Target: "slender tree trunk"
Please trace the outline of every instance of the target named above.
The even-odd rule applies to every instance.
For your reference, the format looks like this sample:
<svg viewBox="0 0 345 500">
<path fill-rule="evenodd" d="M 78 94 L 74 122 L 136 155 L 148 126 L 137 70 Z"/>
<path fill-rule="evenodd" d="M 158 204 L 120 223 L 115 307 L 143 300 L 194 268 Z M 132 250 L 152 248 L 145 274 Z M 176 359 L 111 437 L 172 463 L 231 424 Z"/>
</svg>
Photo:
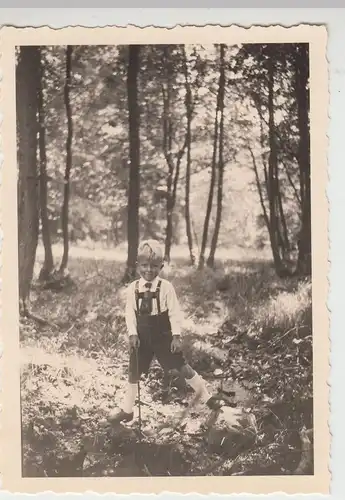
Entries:
<svg viewBox="0 0 345 500">
<path fill-rule="evenodd" d="M 130 45 L 129 50 L 129 57 L 127 75 L 127 91 L 129 118 L 129 145 L 130 167 L 129 181 L 128 204 L 128 219 L 127 223 L 128 243 L 127 269 L 124 277 L 124 281 L 129 281 L 135 278 L 136 272 L 136 265 L 139 241 L 139 213 L 140 191 L 140 137 L 139 133 L 140 127 L 140 112 L 138 102 L 138 78 L 140 63 L 140 45 Z"/>
<path fill-rule="evenodd" d="M 40 77 L 40 52 L 38 47 L 30 46 L 21 46 L 16 73 L 17 126 L 18 138 L 18 246 L 19 284 L 19 295 L 23 312 L 27 312 L 27 306 L 34 267 L 38 240 L 39 222 L 38 191 L 37 150 L 37 142 L 38 122 L 37 118 L 39 81 Z"/>
<path fill-rule="evenodd" d="M 68 229 L 69 217 L 70 183 L 70 175 L 72 164 L 72 152 L 73 130 L 72 112 L 70 98 L 71 76 L 73 46 L 68 45 L 66 49 L 66 67 L 64 91 L 64 99 L 67 121 L 66 155 L 66 163 L 64 181 L 64 191 L 62 212 L 61 217 L 63 241 L 63 254 L 60 266 L 60 272 L 61 274 L 67 269 L 69 250 L 69 233 Z"/>
<path fill-rule="evenodd" d="M 49 222 L 47 206 L 47 166 L 46 149 L 45 126 L 44 100 L 43 93 L 44 69 L 42 62 L 42 55 L 41 53 L 40 64 L 40 84 L 38 92 L 38 106 L 39 128 L 39 146 L 40 168 L 40 211 L 42 231 L 42 238 L 44 247 L 45 255 L 43 266 L 40 272 L 39 278 L 43 281 L 49 279 L 54 267 Z"/>
<path fill-rule="evenodd" d="M 213 267 L 219 234 L 222 213 L 223 193 L 224 162 L 223 153 L 224 131 L 224 105 L 225 83 L 225 65 L 224 61 L 225 55 L 225 45 L 221 43 L 220 50 L 220 69 L 219 92 L 220 126 L 219 124 L 219 147 L 218 172 L 217 206 L 215 224 L 213 236 L 211 242 L 210 253 L 206 263 L 209 267 Z"/>
<path fill-rule="evenodd" d="M 172 227 L 172 217 L 174 205 L 172 190 L 173 186 L 174 164 L 172 156 L 172 139 L 173 129 L 170 115 L 171 111 L 170 106 L 171 95 L 170 80 L 170 72 L 166 71 L 167 84 L 165 89 L 164 82 L 162 85 L 163 109 L 163 152 L 168 166 L 167 187 L 166 210 L 166 226 L 165 249 L 165 259 L 169 262 L 173 228 Z M 168 59 L 167 49 L 163 47 L 163 62 L 165 71 Z"/>
<path fill-rule="evenodd" d="M 255 158 L 253 151 L 249 145 L 248 148 L 251 155 L 255 175 L 256 183 L 263 214 L 264 220 L 271 240 L 271 231 L 270 222 L 266 207 L 261 185 L 257 166 Z"/>
<path fill-rule="evenodd" d="M 297 189 L 291 175 L 285 162 L 282 162 L 286 175 L 290 185 L 292 188 L 296 199 L 300 208 L 302 204 L 300 194 Z"/>
<path fill-rule="evenodd" d="M 168 263 L 170 260 L 170 254 L 172 242 L 173 232 L 173 214 L 176 203 L 177 187 L 179 178 L 181 161 L 186 147 L 186 140 L 184 145 L 177 155 L 176 165 L 172 168 L 169 168 L 169 171 L 167 187 L 168 194 L 167 199 L 167 226 L 166 230 L 165 253 L 165 259 Z"/>
<path fill-rule="evenodd" d="M 172 218 L 174 206 L 173 193 L 173 185 L 174 165 L 171 152 L 172 144 L 171 127 L 169 115 L 170 111 L 170 101 L 169 88 L 167 94 L 167 98 L 162 97 L 165 99 L 164 105 L 163 128 L 164 153 L 168 167 L 167 186 L 166 211 L 166 226 L 165 249 L 165 258 L 169 263 L 173 229 Z"/>
<path fill-rule="evenodd" d="M 279 252 L 278 230 L 279 232 L 277 213 L 276 214 L 278 190 L 277 167 L 277 154 L 275 132 L 274 109 L 274 63 L 273 58 L 270 58 L 268 62 L 268 100 L 269 122 L 269 145 L 270 149 L 269 156 L 268 185 L 269 205 L 271 234 L 271 245 L 274 263 L 277 274 L 280 275 L 282 270 L 282 264 Z"/>
<path fill-rule="evenodd" d="M 165 249 L 165 259 L 168 263 L 170 260 L 170 255 L 172 243 L 173 229 L 173 213 L 174 203 L 172 197 L 172 193 L 170 193 L 167 198 L 166 219 L 166 226 Z"/>
<path fill-rule="evenodd" d="M 186 53 L 184 48 L 184 61 L 185 79 L 186 95 L 185 100 L 187 120 L 186 143 L 187 143 L 186 162 L 185 191 L 185 212 L 186 232 L 188 244 L 191 265 L 195 265 L 195 257 L 193 249 L 193 242 L 190 212 L 190 188 L 191 166 L 191 154 L 192 132 L 191 126 L 192 122 L 192 96 L 188 73 Z"/>
<path fill-rule="evenodd" d="M 190 185 L 191 163 L 191 127 L 190 122 L 188 119 L 187 130 L 187 146 L 186 169 L 186 173 L 185 196 L 185 214 L 186 230 L 188 245 L 189 252 L 191 265 L 195 265 L 195 258 L 193 246 L 193 241 L 191 224 L 190 209 Z"/>
<path fill-rule="evenodd" d="M 278 192 L 277 196 L 278 200 L 278 206 L 280 218 L 280 220 L 282 228 L 282 237 L 284 248 L 284 250 L 289 251 L 290 249 L 290 244 L 288 230 L 282 200 L 282 195 L 280 190 L 278 187 Z"/>
<path fill-rule="evenodd" d="M 169 59 L 168 51 L 165 46 L 163 49 L 163 62 L 165 70 L 165 75 L 167 82 L 166 90 L 162 84 L 163 108 L 163 151 L 168 167 L 167 187 L 166 226 L 165 251 L 165 260 L 169 263 L 173 233 L 173 214 L 176 202 L 177 187 L 180 173 L 180 166 L 187 144 L 186 137 L 182 146 L 174 156 L 172 150 L 174 129 L 171 115 L 172 111 L 171 106 L 171 78 L 172 68 Z"/>
<path fill-rule="evenodd" d="M 214 129 L 213 151 L 211 171 L 211 175 L 209 193 L 207 204 L 202 237 L 200 252 L 199 257 L 198 269 L 202 269 L 204 267 L 205 257 L 205 252 L 207 244 L 209 225 L 210 218 L 212 209 L 214 190 L 216 175 L 217 150 L 218 136 L 218 118 L 220 107 L 220 94 L 221 78 L 220 76 L 219 81 L 217 98 L 215 122 Z"/>
<path fill-rule="evenodd" d="M 301 219 L 301 228 L 299 240 L 299 249 L 296 274 L 301 275 L 311 275 L 312 269 L 311 252 L 311 196 L 310 173 L 310 147 L 309 124 L 309 91 L 308 87 L 309 73 L 309 56 L 308 49 L 306 44 L 302 44 L 297 47 L 295 60 L 296 78 L 296 90 L 298 113 L 298 125 L 300 137 L 298 151 L 298 160 L 300 173 L 301 189 L 302 214 Z"/>
</svg>

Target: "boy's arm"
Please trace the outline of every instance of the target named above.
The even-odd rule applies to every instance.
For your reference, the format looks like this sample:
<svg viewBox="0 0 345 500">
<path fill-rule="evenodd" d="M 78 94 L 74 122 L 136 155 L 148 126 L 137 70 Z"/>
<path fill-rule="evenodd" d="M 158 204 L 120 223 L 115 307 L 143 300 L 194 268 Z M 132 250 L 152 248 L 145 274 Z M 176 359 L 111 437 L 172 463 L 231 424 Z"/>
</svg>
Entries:
<svg viewBox="0 0 345 500">
<path fill-rule="evenodd" d="M 172 284 L 168 282 L 167 290 L 167 294 L 166 296 L 168 313 L 170 321 L 173 336 L 180 336 L 181 334 L 182 313 L 176 293 L 174 288 Z"/>
<path fill-rule="evenodd" d="M 135 299 L 134 286 L 134 282 L 128 286 L 127 293 L 125 311 L 125 316 L 128 336 L 137 336 L 137 325 Z"/>
</svg>

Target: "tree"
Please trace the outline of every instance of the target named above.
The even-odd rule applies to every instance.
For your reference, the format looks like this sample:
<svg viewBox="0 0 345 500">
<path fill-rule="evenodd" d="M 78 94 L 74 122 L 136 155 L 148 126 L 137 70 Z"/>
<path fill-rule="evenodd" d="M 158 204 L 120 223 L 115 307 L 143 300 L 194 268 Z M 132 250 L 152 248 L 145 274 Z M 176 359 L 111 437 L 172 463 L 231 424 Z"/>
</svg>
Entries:
<svg viewBox="0 0 345 500">
<path fill-rule="evenodd" d="M 130 163 L 128 201 L 128 220 L 127 224 L 128 242 L 127 268 L 125 273 L 124 280 L 128 281 L 135 278 L 137 256 L 139 240 L 139 208 L 140 186 L 140 138 L 139 134 L 140 128 L 140 111 L 138 101 L 138 77 L 140 65 L 140 45 L 130 45 L 129 50 L 127 76 L 127 87 L 129 122 L 129 153 Z"/>
<path fill-rule="evenodd" d="M 63 240 L 63 254 L 60 266 L 60 273 L 63 273 L 67 267 L 68 262 L 69 244 L 69 233 L 68 229 L 69 213 L 70 183 L 70 174 L 72 166 L 72 152 L 73 130 L 72 109 L 70 99 L 71 73 L 73 46 L 68 45 L 66 49 L 66 61 L 65 74 L 64 95 L 64 99 L 67 121 L 66 155 L 66 161 L 64 181 L 64 190 L 62 212 L 61 216 Z"/>
<path fill-rule="evenodd" d="M 275 67 L 274 58 L 271 49 L 268 53 L 267 63 L 268 65 L 268 103 L 269 125 L 269 145 L 268 176 L 269 214 L 270 212 L 270 237 L 274 263 L 278 274 L 280 273 L 282 266 L 281 258 L 279 252 L 279 229 L 277 211 L 277 202 L 279 193 L 278 182 L 278 169 L 277 148 L 275 127 L 274 106 L 274 87 Z"/>
<path fill-rule="evenodd" d="M 27 304 L 33 273 L 38 240 L 39 222 L 38 197 L 37 144 L 38 122 L 37 118 L 40 69 L 40 52 L 39 47 L 31 46 L 22 46 L 20 48 L 16 72 L 18 152 L 18 165 L 19 169 L 18 182 L 18 240 L 19 278 L 19 295 L 22 307 L 22 312 L 27 313 Z"/>
<path fill-rule="evenodd" d="M 48 194 L 47 189 L 47 164 L 46 145 L 45 122 L 43 87 L 44 77 L 44 65 L 42 59 L 42 52 L 41 50 L 39 63 L 40 65 L 40 73 L 38 93 L 38 108 L 39 130 L 39 151 L 40 179 L 39 188 L 41 227 L 45 255 L 43 265 L 39 277 L 42 280 L 48 280 L 54 267 L 48 214 L 47 205 Z"/>
<path fill-rule="evenodd" d="M 309 90 L 308 86 L 309 76 L 309 57 L 308 46 L 305 44 L 301 44 L 296 47 L 295 56 L 296 92 L 298 115 L 299 142 L 298 149 L 298 161 L 300 176 L 300 195 L 302 206 L 302 221 L 298 245 L 299 249 L 296 273 L 300 275 L 311 275 L 312 268 L 311 263 L 311 197 L 310 174 L 310 146 L 309 123 Z"/>
<path fill-rule="evenodd" d="M 214 125 L 213 146 L 213 151 L 211 167 L 211 174 L 209 191 L 205 217 L 200 251 L 198 267 L 201 270 L 204 266 L 206 245 L 207 244 L 209 225 L 212 208 L 214 192 L 214 188 L 216 179 L 217 151 L 218 139 L 219 117 L 219 113 L 221 105 L 221 98 L 222 76 L 220 73 L 219 78 L 218 87 L 216 108 L 215 113 Z"/>
<path fill-rule="evenodd" d="M 222 127 L 220 107 L 215 118 L 219 90 L 220 62 L 219 45 L 204 47 L 197 45 L 141 46 L 140 51 L 140 84 L 138 96 L 140 111 L 140 194 L 138 234 L 165 241 L 167 260 L 172 245 L 185 240 L 189 248 L 188 257 L 193 261 L 204 237 L 203 259 L 212 265 L 212 240 L 216 239 L 217 211 L 227 222 L 226 226 L 221 222 L 216 245 L 235 245 L 270 244 L 270 226 L 264 227 L 254 168 L 244 150 L 250 145 L 255 158 L 260 189 L 270 224 L 269 176 L 272 165 L 276 186 L 274 197 L 275 232 L 273 238 L 280 259 L 284 265 L 288 258 L 297 260 L 296 244 L 302 216 L 298 149 L 300 140 L 295 80 L 296 76 L 294 44 L 253 44 L 226 48 L 226 83 Z M 109 244 L 127 242 L 129 225 L 128 208 L 130 165 L 128 122 L 128 46 L 81 46 L 73 48 L 73 75 L 70 93 L 73 98 L 73 175 L 70 180 L 69 225 L 69 241 L 91 237 Z M 57 219 L 62 212 L 65 165 L 60 159 L 66 144 L 66 112 L 63 92 L 65 77 L 65 46 L 45 48 L 44 100 L 47 173 L 49 181 L 48 206 L 52 238 L 61 238 Z M 274 127 L 270 134 L 269 91 L 269 60 L 273 61 L 273 98 L 270 103 Z M 224 175 L 221 206 L 219 176 Z M 216 151 L 214 147 L 216 117 L 217 121 Z M 90 217 L 94 209 L 100 216 Z M 180 150 L 184 156 L 177 162 Z M 223 167 L 231 162 L 231 169 Z M 232 70 L 237 63 L 237 74 Z M 273 142 L 276 150 L 271 152 Z"/>
<path fill-rule="evenodd" d="M 187 134 L 185 134 L 182 145 L 179 145 L 175 154 L 173 152 L 173 143 L 174 137 L 176 142 L 177 131 L 174 126 L 172 103 L 173 84 L 172 77 L 174 73 L 173 67 L 174 63 L 173 55 L 166 45 L 163 48 L 163 58 L 164 80 L 161 85 L 163 101 L 163 151 L 166 162 L 168 166 L 167 187 L 166 206 L 167 219 L 166 224 L 165 253 L 165 259 L 169 262 L 173 232 L 173 214 L 176 202 L 176 198 L 181 162 L 185 152 L 187 144 Z"/>
<path fill-rule="evenodd" d="M 207 264 L 210 268 L 214 266 L 214 261 L 218 240 L 222 214 L 223 192 L 224 164 L 224 158 L 223 154 L 224 144 L 224 105 L 225 83 L 225 44 L 220 44 L 220 67 L 219 90 L 219 106 L 220 122 L 219 126 L 218 167 L 217 205 L 214 231 L 211 243 L 210 252 L 209 256 L 207 260 Z"/>
<path fill-rule="evenodd" d="M 190 210 L 190 187 L 191 165 L 192 128 L 192 118 L 193 114 L 192 103 L 192 95 L 188 72 L 186 52 L 184 46 L 183 51 L 186 95 L 185 97 L 186 115 L 187 120 L 186 141 L 187 146 L 186 159 L 185 191 L 185 213 L 186 231 L 191 265 L 195 265 L 195 258 L 193 250 L 193 243 Z"/>
<path fill-rule="evenodd" d="M 297 231 L 300 203 L 295 184 L 296 174 L 297 141 L 298 137 L 296 104 L 293 81 L 294 77 L 293 56 L 296 46 L 292 44 L 282 44 L 268 45 L 249 45 L 239 51 L 240 55 L 237 63 L 241 62 L 242 68 L 237 68 L 243 78 L 240 85 L 250 98 L 257 112 L 259 129 L 258 139 L 260 143 L 262 175 L 260 175 L 259 168 L 252 145 L 248 145 L 248 136 L 246 146 L 249 150 L 252 159 L 255 176 L 255 180 L 263 213 L 263 218 L 267 227 L 276 272 L 280 276 L 286 276 L 292 273 L 292 262 L 290 256 Z"/>
</svg>

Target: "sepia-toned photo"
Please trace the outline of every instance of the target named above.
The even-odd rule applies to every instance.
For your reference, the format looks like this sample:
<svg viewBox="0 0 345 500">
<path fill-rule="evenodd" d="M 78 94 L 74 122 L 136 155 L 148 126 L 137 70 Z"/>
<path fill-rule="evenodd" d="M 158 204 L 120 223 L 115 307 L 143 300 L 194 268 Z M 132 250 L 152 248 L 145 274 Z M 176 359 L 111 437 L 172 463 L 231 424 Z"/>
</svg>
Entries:
<svg viewBox="0 0 345 500">
<path fill-rule="evenodd" d="M 3 268 L 3 381 L 2 444 L 5 451 L 3 485 L 12 492 L 71 491 L 242 493 L 327 493 L 329 488 L 327 253 L 327 119 L 328 99 L 325 27 L 300 26 L 293 28 L 252 28 L 98 29 L 67 28 L 62 30 L 8 28 L 3 30 L 1 102 L 4 161 L 2 186 Z"/>
</svg>

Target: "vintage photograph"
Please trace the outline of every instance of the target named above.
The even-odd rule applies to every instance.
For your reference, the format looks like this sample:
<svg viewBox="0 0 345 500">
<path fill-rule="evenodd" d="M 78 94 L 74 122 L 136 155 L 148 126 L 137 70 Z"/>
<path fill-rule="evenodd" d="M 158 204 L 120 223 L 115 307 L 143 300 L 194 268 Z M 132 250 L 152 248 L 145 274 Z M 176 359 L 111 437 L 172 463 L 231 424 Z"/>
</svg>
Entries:
<svg viewBox="0 0 345 500">
<path fill-rule="evenodd" d="M 276 476 L 294 481 L 297 476 L 312 478 L 327 471 L 323 464 L 316 470 L 315 440 L 325 441 L 327 455 L 327 395 L 324 388 L 315 404 L 317 385 L 326 386 L 326 379 L 315 378 L 315 359 L 327 365 L 328 339 L 326 297 L 327 256 L 322 253 L 327 234 L 317 235 L 312 216 L 316 210 L 320 229 L 326 226 L 325 200 L 315 204 L 315 196 L 326 187 L 312 187 L 326 180 L 325 150 L 312 152 L 313 105 L 324 106 L 320 116 L 327 117 L 327 96 L 313 100 L 314 88 L 328 81 L 321 64 L 320 80 L 310 57 L 314 46 L 314 61 L 325 58 L 322 27 L 319 53 L 308 37 L 244 40 L 200 38 L 148 40 L 141 43 L 80 43 L 77 36 L 64 42 L 14 43 L 12 63 L 16 137 L 12 138 L 16 195 L 18 292 L 17 298 L 18 336 L 7 330 L 17 343 L 20 399 L 20 478 L 182 478 L 191 477 L 248 478 Z M 314 147 L 325 145 L 326 126 L 316 119 Z M 244 481 L 238 491 L 250 491 Z"/>
</svg>

